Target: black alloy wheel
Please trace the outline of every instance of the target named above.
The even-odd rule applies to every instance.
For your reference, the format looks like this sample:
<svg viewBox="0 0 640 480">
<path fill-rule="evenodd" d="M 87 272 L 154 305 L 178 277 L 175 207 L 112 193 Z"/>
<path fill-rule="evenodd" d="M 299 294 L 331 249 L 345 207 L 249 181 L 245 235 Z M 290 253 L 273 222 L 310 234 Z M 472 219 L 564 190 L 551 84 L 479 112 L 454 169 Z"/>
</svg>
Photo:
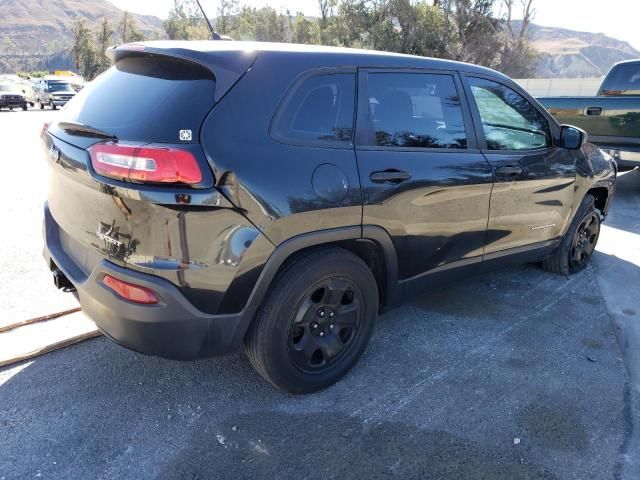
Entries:
<svg viewBox="0 0 640 480">
<path fill-rule="evenodd" d="M 377 283 L 372 271 L 362 259 L 350 252 L 339 247 L 328 246 L 317 248 L 295 255 L 282 268 L 245 336 L 245 350 L 251 363 L 259 374 L 279 389 L 295 394 L 310 393 L 328 387 L 344 376 L 356 363 L 364 351 L 372 335 L 378 313 L 379 301 Z"/>
<path fill-rule="evenodd" d="M 316 284 L 310 288 L 296 308 L 288 337 L 288 347 L 291 358 L 296 367 L 306 373 L 321 372 L 331 367 L 336 360 L 354 343 L 358 334 L 363 312 L 362 305 L 362 295 L 356 285 L 345 277 L 331 277 Z"/>
<path fill-rule="evenodd" d="M 575 234 L 571 245 L 569 263 L 572 271 L 576 271 L 582 269 L 588 262 L 595 249 L 600 231 L 600 218 L 596 212 L 590 212 L 582 221 Z"/>
</svg>

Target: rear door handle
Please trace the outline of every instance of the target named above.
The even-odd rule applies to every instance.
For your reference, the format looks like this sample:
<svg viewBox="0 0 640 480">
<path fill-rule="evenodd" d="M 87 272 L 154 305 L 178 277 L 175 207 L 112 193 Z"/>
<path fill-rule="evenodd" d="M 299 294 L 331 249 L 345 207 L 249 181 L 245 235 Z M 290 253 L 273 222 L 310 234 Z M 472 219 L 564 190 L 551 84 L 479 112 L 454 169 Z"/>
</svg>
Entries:
<svg viewBox="0 0 640 480">
<path fill-rule="evenodd" d="M 602 114 L 603 110 L 603 108 L 601 107 L 587 107 L 586 110 L 586 115 L 589 116 L 598 116 Z"/>
<path fill-rule="evenodd" d="M 517 166 L 509 165 L 510 166 L 505 166 L 497 168 L 497 173 L 502 176 L 510 177 L 522 175 L 523 171 L 523 169 L 522 168 Z"/>
<path fill-rule="evenodd" d="M 398 184 L 410 179 L 411 175 L 406 172 L 394 169 L 388 169 L 384 171 L 380 171 L 372 172 L 369 177 L 373 183 L 381 183 Z"/>
</svg>

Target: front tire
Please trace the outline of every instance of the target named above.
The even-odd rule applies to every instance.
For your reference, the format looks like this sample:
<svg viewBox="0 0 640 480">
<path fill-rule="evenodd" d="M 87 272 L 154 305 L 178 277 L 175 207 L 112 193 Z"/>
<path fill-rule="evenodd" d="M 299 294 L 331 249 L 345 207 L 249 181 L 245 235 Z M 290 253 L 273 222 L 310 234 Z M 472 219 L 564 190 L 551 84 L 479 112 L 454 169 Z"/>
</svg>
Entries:
<svg viewBox="0 0 640 480">
<path fill-rule="evenodd" d="M 568 231 L 555 251 L 543 261 L 543 268 L 550 272 L 564 275 L 568 275 L 580 272 L 587 266 L 596 247 L 600 232 L 601 216 L 595 206 L 595 198 L 588 193 L 582 201 Z"/>
<path fill-rule="evenodd" d="M 340 379 L 352 368 L 366 348 L 373 331 L 378 311 L 378 291 L 376 281 L 369 267 L 357 256 L 341 248 L 328 247 L 309 252 L 296 258 L 278 275 L 264 304 L 251 325 L 245 340 L 245 349 L 250 361 L 259 374 L 276 387 L 293 394 L 309 393 L 328 387 Z"/>
<path fill-rule="evenodd" d="M 52 109 L 53 110 L 57 110 L 57 106 L 53 103 L 53 100 L 50 104 L 50 105 Z"/>
</svg>

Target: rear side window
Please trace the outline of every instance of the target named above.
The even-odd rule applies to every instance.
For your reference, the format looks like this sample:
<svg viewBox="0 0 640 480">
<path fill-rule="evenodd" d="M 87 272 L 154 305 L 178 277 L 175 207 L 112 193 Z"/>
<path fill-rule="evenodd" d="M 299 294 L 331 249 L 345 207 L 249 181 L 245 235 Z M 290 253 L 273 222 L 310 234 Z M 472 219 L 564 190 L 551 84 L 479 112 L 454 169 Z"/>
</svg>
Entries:
<svg viewBox="0 0 640 480">
<path fill-rule="evenodd" d="M 467 140 L 461 104 L 453 77 L 445 74 L 407 73 L 368 73 L 370 125 L 375 134 L 374 145 L 389 147 L 467 149 Z"/>
<path fill-rule="evenodd" d="M 529 150 L 545 148 L 551 146 L 551 136 L 548 121 L 536 107 L 525 98 L 513 90 L 499 83 L 479 78 L 469 78 L 469 83 L 480 117 L 488 150 Z"/>
<path fill-rule="evenodd" d="M 605 81 L 602 90 L 602 94 L 607 95 L 619 95 L 623 94 L 632 95 L 640 95 L 640 62 L 635 62 L 633 63 L 625 63 L 615 66 L 610 74 Z"/>
<path fill-rule="evenodd" d="M 306 78 L 297 84 L 285 99 L 275 117 L 272 136 L 276 139 L 285 143 L 348 146 L 352 140 L 353 133 L 355 94 L 355 75 L 348 73 L 333 73 L 331 74 L 321 74 Z"/>
<path fill-rule="evenodd" d="M 199 65 L 174 58 L 141 56 L 124 58 L 88 85 L 70 101 L 61 113 L 62 120 L 85 124 L 115 135 L 120 139 L 168 143 L 177 143 L 181 141 L 181 131 L 183 141 L 190 137 L 183 132 L 191 130 L 191 140 L 197 142 L 199 129 L 206 115 L 214 105 L 215 81 L 212 73 Z"/>
</svg>

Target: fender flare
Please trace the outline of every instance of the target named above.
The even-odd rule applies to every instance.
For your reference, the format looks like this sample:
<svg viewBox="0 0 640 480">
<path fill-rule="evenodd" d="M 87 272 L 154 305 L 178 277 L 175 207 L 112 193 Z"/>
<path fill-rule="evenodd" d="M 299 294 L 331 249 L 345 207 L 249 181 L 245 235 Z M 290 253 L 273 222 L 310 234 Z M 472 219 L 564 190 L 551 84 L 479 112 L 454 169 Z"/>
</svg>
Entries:
<svg viewBox="0 0 640 480">
<path fill-rule="evenodd" d="M 346 240 L 356 240 L 363 239 L 375 242 L 384 255 L 386 275 L 386 305 L 395 305 L 400 299 L 400 286 L 398 280 L 398 265 L 396 252 L 390 236 L 386 230 L 378 226 L 366 225 L 355 225 L 305 233 L 291 238 L 280 244 L 272 253 L 265 264 L 242 312 L 242 326 L 238 330 L 238 334 L 244 335 L 259 308 L 262 304 L 281 266 L 294 254 L 304 249 L 333 243 Z"/>
</svg>

